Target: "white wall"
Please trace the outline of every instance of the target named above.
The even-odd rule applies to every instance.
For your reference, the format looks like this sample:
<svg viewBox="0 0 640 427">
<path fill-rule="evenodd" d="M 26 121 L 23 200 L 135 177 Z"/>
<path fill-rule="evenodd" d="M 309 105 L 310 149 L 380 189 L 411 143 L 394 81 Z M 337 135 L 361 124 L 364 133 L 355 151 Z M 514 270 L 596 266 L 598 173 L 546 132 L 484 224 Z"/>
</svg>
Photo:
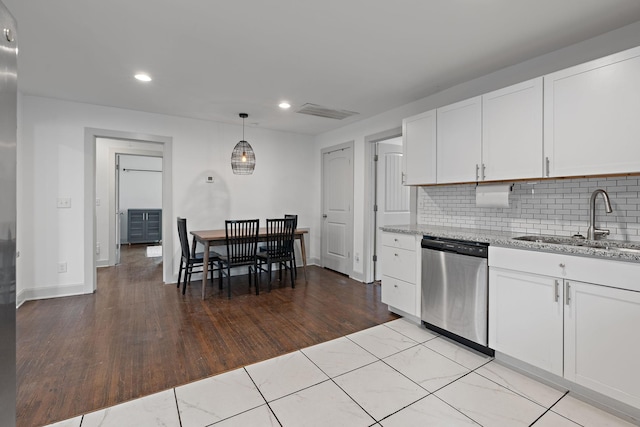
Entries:
<svg viewBox="0 0 640 427">
<path fill-rule="evenodd" d="M 84 254 L 84 205 L 95 201 L 85 201 L 84 188 L 91 179 L 84 176 L 85 127 L 168 137 L 173 138 L 173 205 L 166 215 L 187 217 L 189 229 L 223 228 L 225 218 L 261 218 L 280 216 L 285 212 L 299 214 L 299 227 L 310 227 L 309 257 L 316 259 L 320 249 L 312 243 L 318 240 L 314 219 L 319 211 L 319 196 L 313 190 L 319 188 L 319 173 L 315 173 L 319 159 L 311 136 L 246 127 L 246 138 L 256 151 L 257 167 L 252 176 L 233 176 L 230 165 L 231 151 L 242 135 L 241 125 L 196 120 L 22 95 L 19 152 L 19 191 L 22 195 L 19 202 L 20 238 L 18 245 L 21 255 L 17 268 L 21 279 L 18 285 L 19 300 L 41 298 L 87 292 L 84 267 L 86 257 L 94 254 Z M 71 209 L 56 209 L 57 197 L 71 197 Z M 176 232 L 173 237 L 174 255 L 174 277 L 177 273 L 179 245 Z M 57 273 L 58 262 L 68 262 L 68 273 Z M 214 176 L 215 184 L 206 184 L 205 176 Z"/>
<path fill-rule="evenodd" d="M 377 116 L 316 136 L 316 150 L 348 141 L 355 141 L 354 160 L 354 253 L 364 254 L 364 235 L 369 230 L 364 230 L 365 204 L 364 184 L 365 170 L 365 137 L 402 126 L 402 119 L 417 114 L 458 101 L 485 93 L 558 70 L 640 45 L 640 21 L 628 26 L 539 57 L 503 69 L 474 80 L 466 82 L 413 102 L 388 111 Z M 363 256 L 360 261 L 353 264 L 353 277 L 364 277 Z"/>
</svg>

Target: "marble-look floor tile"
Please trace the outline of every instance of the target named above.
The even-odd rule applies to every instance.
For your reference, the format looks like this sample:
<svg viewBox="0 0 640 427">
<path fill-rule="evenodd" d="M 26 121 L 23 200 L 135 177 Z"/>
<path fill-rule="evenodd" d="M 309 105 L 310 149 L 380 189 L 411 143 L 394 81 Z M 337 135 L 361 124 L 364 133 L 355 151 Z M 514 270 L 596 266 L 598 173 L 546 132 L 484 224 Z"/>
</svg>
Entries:
<svg viewBox="0 0 640 427">
<path fill-rule="evenodd" d="M 335 378 L 334 381 L 353 399 L 378 421 L 394 412 L 428 395 L 428 392 L 381 361 L 379 361 Z"/>
<path fill-rule="evenodd" d="M 552 411 L 585 427 L 630 427 L 635 425 L 575 398 L 570 393 L 559 401 L 556 405 L 551 408 Z"/>
<path fill-rule="evenodd" d="M 251 379 L 244 369 L 239 369 L 175 388 L 175 390 L 182 427 L 202 427 L 257 407 L 266 403 Z"/>
<path fill-rule="evenodd" d="M 272 412 L 266 404 L 235 416 L 213 424 L 213 426 L 218 427 L 280 427 L 280 424 Z"/>
<path fill-rule="evenodd" d="M 489 356 L 485 355 L 453 341 L 441 336 L 435 339 L 427 341 L 423 345 L 472 370 L 473 370 L 492 360 Z"/>
<path fill-rule="evenodd" d="M 288 354 L 267 360 L 256 364 L 250 365 L 245 368 L 265 398 L 268 402 L 319 383 L 329 378 L 301 352 L 297 351 Z"/>
<path fill-rule="evenodd" d="M 557 402 L 564 394 L 567 390 L 558 390 L 539 382 L 524 375 L 497 363 L 495 360 L 477 369 L 475 372 L 545 407 L 548 408 Z"/>
<path fill-rule="evenodd" d="M 440 336 L 435 332 L 431 331 L 422 326 L 403 318 L 384 323 L 384 325 L 420 343 L 422 343 Z"/>
<path fill-rule="evenodd" d="M 469 369 L 422 345 L 419 345 L 395 354 L 384 359 L 384 362 L 388 364 L 429 391 L 433 392 L 448 384 L 471 371 Z"/>
<path fill-rule="evenodd" d="M 81 425 L 82 418 L 83 417 L 79 416 L 74 418 L 62 421 L 52 424 L 45 426 L 46 427 L 80 427 Z"/>
<path fill-rule="evenodd" d="M 537 421 L 531 427 L 580 427 L 580 425 L 557 414 L 551 411 L 548 411 Z"/>
<path fill-rule="evenodd" d="M 172 389 L 148 396 L 84 415 L 82 422 L 82 427 L 155 427 L 178 426 L 180 425 L 177 407 L 176 407 L 174 391 Z"/>
<path fill-rule="evenodd" d="M 378 360 L 376 357 L 345 337 L 333 340 L 300 350 L 330 377 L 334 377 L 374 362 Z"/>
<path fill-rule="evenodd" d="M 383 358 L 418 344 L 417 342 L 383 325 L 380 325 L 346 336 L 351 340 L 379 358 Z"/>
<path fill-rule="evenodd" d="M 437 391 L 435 395 L 480 424 L 485 427 L 505 427 L 528 426 L 545 412 L 545 408 L 473 372 Z"/>
<path fill-rule="evenodd" d="M 376 422 L 343 391 L 331 381 L 327 381 L 274 401 L 269 404 L 283 427 L 321 427 L 334 426 L 367 427 L 372 425 Z"/>
<path fill-rule="evenodd" d="M 433 395 L 430 395 L 425 398 L 403 409 L 380 422 L 385 427 L 422 427 L 426 426 L 431 427 L 480 427 L 478 424 Z"/>
</svg>

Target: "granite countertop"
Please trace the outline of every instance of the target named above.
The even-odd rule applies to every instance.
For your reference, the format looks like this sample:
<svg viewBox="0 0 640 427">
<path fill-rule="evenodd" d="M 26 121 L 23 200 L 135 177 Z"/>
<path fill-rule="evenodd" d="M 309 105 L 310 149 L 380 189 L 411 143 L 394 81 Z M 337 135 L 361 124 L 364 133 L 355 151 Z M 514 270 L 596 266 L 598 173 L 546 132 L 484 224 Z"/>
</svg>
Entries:
<svg viewBox="0 0 640 427">
<path fill-rule="evenodd" d="M 572 255 L 592 257 L 622 261 L 636 262 L 640 263 L 640 243 L 625 242 L 602 239 L 598 241 L 574 239 L 567 237 L 539 235 L 542 237 L 557 243 L 533 241 L 513 240 L 517 237 L 525 235 L 530 236 L 534 233 L 514 233 L 468 228 L 442 227 L 417 224 L 419 225 L 395 225 L 380 227 L 382 231 L 416 235 L 427 235 L 446 238 L 484 242 L 491 245 Z M 579 246 L 585 244 L 596 247 Z M 624 249 L 631 249 L 631 252 L 625 252 Z"/>
</svg>

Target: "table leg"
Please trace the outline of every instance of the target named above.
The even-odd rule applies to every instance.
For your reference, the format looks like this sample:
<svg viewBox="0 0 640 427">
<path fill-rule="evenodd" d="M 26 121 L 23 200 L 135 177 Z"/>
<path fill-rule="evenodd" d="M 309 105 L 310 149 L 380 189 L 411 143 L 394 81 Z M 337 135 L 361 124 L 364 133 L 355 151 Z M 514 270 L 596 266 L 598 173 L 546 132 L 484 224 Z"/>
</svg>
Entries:
<svg viewBox="0 0 640 427">
<path fill-rule="evenodd" d="M 307 268 L 307 261 L 305 245 L 304 238 L 304 234 L 300 234 L 300 238 L 299 236 L 301 247 L 301 253 L 303 264 L 303 269 L 306 283 L 308 282 L 307 275 L 306 266 Z"/>
<path fill-rule="evenodd" d="M 206 299 L 205 298 L 205 291 L 208 274 L 209 262 L 209 246 L 210 244 L 208 240 L 203 240 L 204 250 L 203 257 L 202 290 L 202 300 Z"/>
</svg>

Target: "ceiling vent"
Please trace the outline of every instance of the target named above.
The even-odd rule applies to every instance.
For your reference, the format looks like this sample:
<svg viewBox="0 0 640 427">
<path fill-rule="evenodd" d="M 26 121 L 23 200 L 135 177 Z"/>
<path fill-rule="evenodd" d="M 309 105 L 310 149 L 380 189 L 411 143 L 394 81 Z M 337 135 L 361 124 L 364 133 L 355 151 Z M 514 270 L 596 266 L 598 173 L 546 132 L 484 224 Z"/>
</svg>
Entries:
<svg viewBox="0 0 640 427">
<path fill-rule="evenodd" d="M 338 110 L 325 107 L 316 104 L 306 103 L 300 109 L 296 111 L 298 113 L 321 117 L 342 120 L 348 117 L 355 115 L 360 113 L 344 110 Z"/>
</svg>

